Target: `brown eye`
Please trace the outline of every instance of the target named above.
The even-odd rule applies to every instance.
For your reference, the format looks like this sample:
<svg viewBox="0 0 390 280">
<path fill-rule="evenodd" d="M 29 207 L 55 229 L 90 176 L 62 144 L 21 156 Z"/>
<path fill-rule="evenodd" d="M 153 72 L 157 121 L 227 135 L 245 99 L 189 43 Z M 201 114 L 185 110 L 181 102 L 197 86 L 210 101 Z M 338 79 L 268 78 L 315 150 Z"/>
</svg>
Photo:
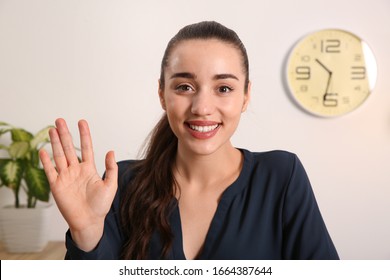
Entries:
<svg viewBox="0 0 390 280">
<path fill-rule="evenodd" d="M 230 87 L 226 86 L 222 86 L 218 88 L 218 92 L 224 94 L 231 92 L 233 89 Z"/>
<path fill-rule="evenodd" d="M 183 84 L 178 86 L 177 85 L 176 90 L 180 92 L 184 92 L 193 91 L 193 90 L 191 86 L 186 84 Z"/>
</svg>

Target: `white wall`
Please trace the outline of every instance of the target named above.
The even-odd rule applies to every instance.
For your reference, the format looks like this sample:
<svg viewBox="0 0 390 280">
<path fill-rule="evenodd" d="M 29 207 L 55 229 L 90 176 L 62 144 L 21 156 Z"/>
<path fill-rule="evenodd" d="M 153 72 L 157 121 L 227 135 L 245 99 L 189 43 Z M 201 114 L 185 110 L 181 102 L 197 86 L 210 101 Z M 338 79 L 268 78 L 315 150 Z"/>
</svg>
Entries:
<svg viewBox="0 0 390 280">
<path fill-rule="evenodd" d="M 184 25 L 203 20 L 216 20 L 236 30 L 246 45 L 250 56 L 251 79 L 253 83 L 252 102 L 233 140 L 235 145 L 257 151 L 276 149 L 290 150 L 298 154 L 307 170 L 323 215 L 340 255 L 344 259 L 390 259 L 390 93 L 390 60 L 390 1 L 386 0 L 315 0 L 297 0 L 293 1 L 271 0 L 234 1 L 220 0 L 120 1 L 0 0 L 0 120 L 35 131 L 53 122 L 58 117 L 64 117 L 68 122 L 78 145 L 77 122 L 81 117 L 89 120 L 93 134 L 98 170 L 103 173 L 103 156 L 108 149 L 115 149 L 118 160 L 135 157 L 145 137 L 162 113 L 157 96 L 157 83 L 160 60 L 167 41 Z M 323 28 L 340 28 L 352 31 L 366 40 L 376 55 L 379 70 L 377 84 L 373 93 L 365 105 L 349 115 L 333 119 L 316 118 L 304 113 L 291 102 L 283 82 L 283 65 L 290 49 L 299 38 L 308 33 Z M 57 210 L 53 217 L 52 239 L 63 239 L 66 226 Z M 0 192 L 1 205 L 12 201 L 9 191 L 2 188 Z"/>
</svg>

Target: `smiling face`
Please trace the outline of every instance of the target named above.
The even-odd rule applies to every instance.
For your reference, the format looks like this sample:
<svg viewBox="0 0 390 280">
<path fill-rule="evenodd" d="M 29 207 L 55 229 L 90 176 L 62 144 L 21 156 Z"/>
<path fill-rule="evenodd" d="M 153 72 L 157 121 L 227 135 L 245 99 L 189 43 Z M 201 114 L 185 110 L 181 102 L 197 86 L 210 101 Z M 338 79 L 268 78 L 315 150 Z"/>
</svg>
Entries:
<svg viewBox="0 0 390 280">
<path fill-rule="evenodd" d="M 179 152 L 207 155 L 217 151 L 226 152 L 232 148 L 230 139 L 237 127 L 242 113 L 246 109 L 249 99 L 249 88 L 246 92 L 245 83 L 246 79 L 239 50 L 230 44 L 214 39 L 195 39 L 182 41 L 175 46 L 170 55 L 167 65 L 164 70 L 164 86 L 159 91 L 160 99 L 162 106 L 166 111 L 171 128 L 178 139 Z"/>
</svg>

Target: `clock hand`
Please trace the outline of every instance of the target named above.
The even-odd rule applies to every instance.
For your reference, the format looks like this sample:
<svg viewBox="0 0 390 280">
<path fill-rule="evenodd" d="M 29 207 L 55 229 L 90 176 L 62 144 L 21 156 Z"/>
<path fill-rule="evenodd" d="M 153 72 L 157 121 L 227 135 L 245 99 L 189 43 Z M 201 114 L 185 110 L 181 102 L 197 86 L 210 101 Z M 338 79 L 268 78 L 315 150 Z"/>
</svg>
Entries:
<svg viewBox="0 0 390 280">
<path fill-rule="evenodd" d="M 324 97 L 325 99 L 325 97 L 328 93 L 328 91 L 330 83 L 332 76 L 332 71 L 331 71 L 322 63 L 317 59 L 314 60 L 321 65 L 328 73 L 329 77 L 328 75 L 328 79 L 327 84 Z"/>
<path fill-rule="evenodd" d="M 331 75 L 332 73 L 326 66 L 317 59 L 314 60 L 318 63 Z"/>
<path fill-rule="evenodd" d="M 325 95 L 328 94 L 328 91 L 330 83 L 332 76 L 332 71 L 331 73 L 330 71 L 329 76 L 326 89 L 325 94 Z"/>
</svg>

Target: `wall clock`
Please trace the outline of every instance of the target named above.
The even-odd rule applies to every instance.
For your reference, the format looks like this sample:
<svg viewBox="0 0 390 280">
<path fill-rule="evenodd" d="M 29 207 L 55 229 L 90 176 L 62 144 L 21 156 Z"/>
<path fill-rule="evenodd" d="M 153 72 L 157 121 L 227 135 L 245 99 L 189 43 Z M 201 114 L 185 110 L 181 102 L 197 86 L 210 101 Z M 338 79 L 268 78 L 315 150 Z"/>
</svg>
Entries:
<svg viewBox="0 0 390 280">
<path fill-rule="evenodd" d="M 372 91 L 377 77 L 377 67 L 374 55 L 370 48 L 361 38 L 347 31 L 336 29 L 326 29 L 317 31 L 306 36 L 297 43 L 289 55 L 286 72 L 288 87 L 295 101 L 304 109 L 311 114 L 324 117 L 330 117 L 339 116 L 350 112 L 356 109 L 364 103 Z"/>
</svg>

